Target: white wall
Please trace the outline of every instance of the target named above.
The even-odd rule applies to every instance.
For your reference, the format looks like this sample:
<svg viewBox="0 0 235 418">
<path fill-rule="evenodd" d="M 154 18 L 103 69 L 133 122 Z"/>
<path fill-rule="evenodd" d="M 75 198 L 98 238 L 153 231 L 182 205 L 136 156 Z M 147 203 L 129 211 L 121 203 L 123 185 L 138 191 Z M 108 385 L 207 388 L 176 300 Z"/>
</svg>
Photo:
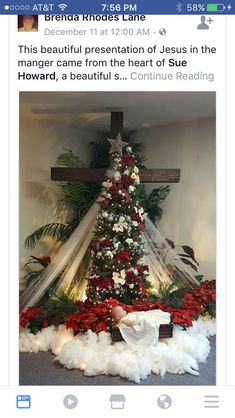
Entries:
<svg viewBox="0 0 235 418">
<path fill-rule="evenodd" d="M 28 112 L 26 108 L 22 105 L 20 119 L 20 232 L 20 255 L 22 263 L 33 253 L 34 255 L 45 254 L 53 249 L 51 240 L 45 239 L 33 250 L 28 250 L 24 248 L 24 244 L 25 238 L 37 228 L 48 222 L 61 222 L 65 221 L 67 214 L 65 208 L 61 203 L 59 199 L 59 190 L 57 183 L 50 181 L 50 168 L 55 165 L 56 157 L 66 148 L 71 149 L 80 157 L 82 161 L 86 162 L 88 158 L 88 148 L 83 146 L 83 142 L 87 143 L 95 138 L 94 132 L 82 129 L 67 123 L 57 121 L 55 122 L 43 119 L 34 114 Z"/>
<path fill-rule="evenodd" d="M 179 184 L 172 185 L 170 194 L 162 205 L 164 211 L 162 220 L 159 225 L 160 229 L 165 236 L 180 244 L 187 244 L 193 247 L 197 258 L 200 263 L 200 271 L 209 277 L 215 277 L 215 119 L 202 119 L 195 122 L 163 126 L 138 131 L 137 136 L 145 146 L 145 153 L 148 159 L 147 166 L 153 168 L 181 168 L 181 180 Z M 37 228 L 47 222 L 64 222 L 66 215 L 65 209 L 59 201 L 59 193 L 57 185 L 50 181 L 50 167 L 54 165 L 57 156 L 66 148 L 71 148 L 86 163 L 88 159 L 88 142 L 99 138 L 101 134 L 58 119 L 53 122 L 29 112 L 23 105 L 21 109 L 20 126 L 20 257 L 27 258 L 31 254 L 38 255 L 53 251 L 52 241 L 46 239 L 33 250 L 26 250 L 23 245 L 25 238 Z"/>
<path fill-rule="evenodd" d="M 211 279 L 216 275 L 216 210 L 215 205 L 216 201 L 215 152 L 215 119 L 202 119 L 194 122 L 170 125 L 139 131 L 136 138 L 145 143 L 145 153 L 148 159 L 146 166 L 150 168 L 181 168 L 181 178 L 180 183 L 171 185 L 170 193 L 162 205 L 163 215 L 159 228 L 164 235 L 178 244 L 191 245 L 200 264 L 200 272 Z"/>
</svg>

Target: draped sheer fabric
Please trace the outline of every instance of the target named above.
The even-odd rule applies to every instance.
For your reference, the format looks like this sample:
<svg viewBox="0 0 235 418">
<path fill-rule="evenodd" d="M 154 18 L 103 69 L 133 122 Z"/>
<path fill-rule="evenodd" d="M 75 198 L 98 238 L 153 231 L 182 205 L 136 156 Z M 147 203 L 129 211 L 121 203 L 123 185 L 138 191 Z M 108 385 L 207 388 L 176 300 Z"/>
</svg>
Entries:
<svg viewBox="0 0 235 418">
<path fill-rule="evenodd" d="M 95 202 L 91 207 L 83 219 L 68 240 L 61 248 L 53 260 L 38 278 L 30 284 L 20 297 L 20 311 L 23 312 L 29 307 L 36 305 L 49 288 L 53 282 L 58 281 L 55 287 L 54 293 L 59 295 L 61 291 L 72 294 L 74 298 L 80 299 L 84 298 L 86 285 L 89 274 L 89 261 L 88 248 L 94 234 L 96 221 L 100 208 L 99 202 Z M 146 228 L 142 235 L 146 250 L 146 254 L 143 261 L 149 265 L 150 274 L 149 279 L 156 289 L 162 283 L 170 283 L 177 278 L 181 280 L 184 285 L 190 287 L 195 287 L 198 283 L 193 273 L 188 266 L 183 263 L 179 255 L 174 251 L 155 225 L 151 221 L 146 215 L 145 222 Z"/>
<path fill-rule="evenodd" d="M 94 231 L 94 226 L 100 207 L 99 203 L 95 202 L 91 207 L 83 219 L 67 241 L 61 248 L 53 260 L 43 272 L 35 281 L 31 282 L 30 286 L 23 293 L 20 298 L 20 311 L 22 311 L 37 304 L 53 282 L 62 274 L 58 284 L 58 289 L 65 289 L 74 278 L 75 273 L 81 263 L 91 241 Z"/>
</svg>

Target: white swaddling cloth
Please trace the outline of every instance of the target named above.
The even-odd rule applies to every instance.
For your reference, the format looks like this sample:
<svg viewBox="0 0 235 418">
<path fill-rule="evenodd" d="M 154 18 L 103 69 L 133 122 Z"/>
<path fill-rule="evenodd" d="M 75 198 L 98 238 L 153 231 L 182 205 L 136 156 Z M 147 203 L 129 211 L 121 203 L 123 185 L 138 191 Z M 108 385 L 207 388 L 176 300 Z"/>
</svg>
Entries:
<svg viewBox="0 0 235 418">
<path fill-rule="evenodd" d="M 169 324 L 171 318 L 169 312 L 164 312 L 160 310 L 152 310 L 150 311 L 129 313 L 119 321 L 118 325 L 122 336 L 126 343 L 134 349 L 137 350 L 147 348 L 145 347 L 149 346 L 155 347 L 157 343 L 159 338 L 159 329 L 161 324 Z M 126 325 L 125 322 L 130 321 L 134 324 L 130 325 Z"/>
</svg>

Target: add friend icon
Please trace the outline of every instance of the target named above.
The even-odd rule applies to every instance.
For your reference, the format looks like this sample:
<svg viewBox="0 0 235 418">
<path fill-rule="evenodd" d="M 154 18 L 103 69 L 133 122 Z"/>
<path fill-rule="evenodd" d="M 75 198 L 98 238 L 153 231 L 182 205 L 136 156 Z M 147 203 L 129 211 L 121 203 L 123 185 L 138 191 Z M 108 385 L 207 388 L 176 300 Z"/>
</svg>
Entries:
<svg viewBox="0 0 235 418">
<path fill-rule="evenodd" d="M 209 25 L 206 23 L 204 22 L 206 22 L 206 18 L 205 16 L 201 16 L 201 22 L 197 27 L 198 30 L 207 30 L 209 29 Z"/>
</svg>

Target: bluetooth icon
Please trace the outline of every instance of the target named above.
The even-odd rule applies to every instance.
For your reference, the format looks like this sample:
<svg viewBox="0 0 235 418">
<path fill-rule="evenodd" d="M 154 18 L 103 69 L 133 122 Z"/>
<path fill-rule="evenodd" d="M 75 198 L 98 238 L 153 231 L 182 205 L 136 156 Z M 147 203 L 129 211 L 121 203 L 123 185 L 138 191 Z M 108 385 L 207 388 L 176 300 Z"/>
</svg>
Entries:
<svg viewBox="0 0 235 418">
<path fill-rule="evenodd" d="M 176 11 L 180 13 L 181 13 L 183 9 L 183 5 L 181 3 L 177 3 L 179 4 L 176 4 Z"/>
</svg>

